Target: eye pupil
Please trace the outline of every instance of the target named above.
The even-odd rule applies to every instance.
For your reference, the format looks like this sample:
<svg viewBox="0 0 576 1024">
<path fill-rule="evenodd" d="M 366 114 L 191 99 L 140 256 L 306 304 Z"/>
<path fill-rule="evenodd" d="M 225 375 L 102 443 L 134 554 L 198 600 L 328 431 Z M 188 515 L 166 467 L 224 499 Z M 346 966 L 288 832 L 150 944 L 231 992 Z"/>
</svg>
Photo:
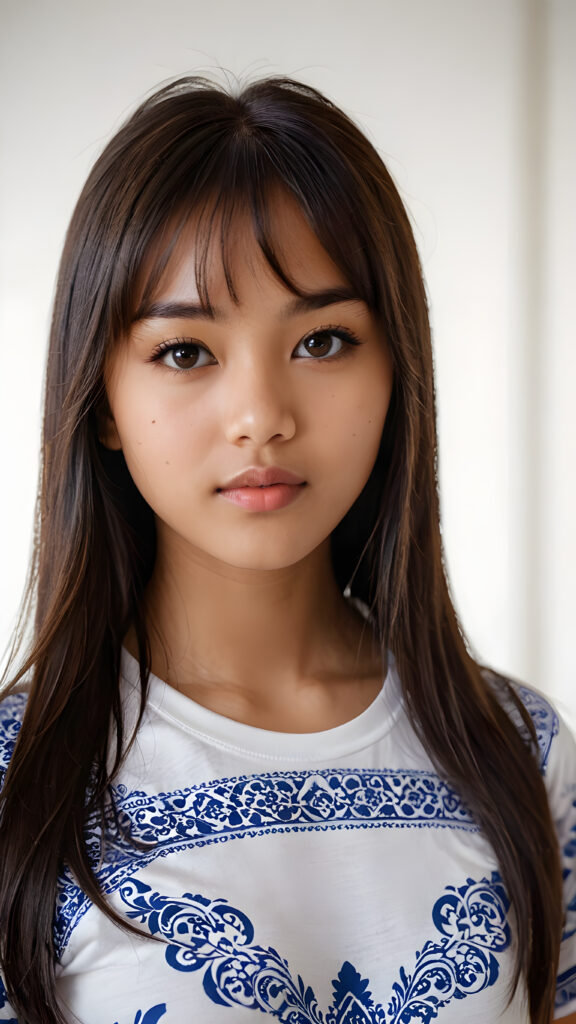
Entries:
<svg viewBox="0 0 576 1024">
<path fill-rule="evenodd" d="M 174 363 L 178 368 L 183 369 L 191 368 L 197 362 L 198 356 L 198 350 L 196 346 L 188 345 L 180 345 L 172 350 L 172 358 Z"/>
<path fill-rule="evenodd" d="M 320 332 L 309 337 L 304 343 L 307 350 L 310 354 L 318 356 L 326 355 L 330 351 L 332 343 L 332 336 L 327 332 Z"/>
</svg>

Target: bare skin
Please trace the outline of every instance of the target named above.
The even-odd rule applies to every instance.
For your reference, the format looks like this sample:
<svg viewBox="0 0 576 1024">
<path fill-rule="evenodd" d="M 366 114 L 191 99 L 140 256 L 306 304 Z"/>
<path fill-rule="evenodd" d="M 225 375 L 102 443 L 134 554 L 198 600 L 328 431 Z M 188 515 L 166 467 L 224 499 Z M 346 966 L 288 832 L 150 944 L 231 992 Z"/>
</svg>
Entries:
<svg viewBox="0 0 576 1024">
<path fill-rule="evenodd" d="M 370 630 L 360 615 L 343 600 L 333 580 L 327 544 L 302 563 L 274 572 L 251 571 L 211 565 L 195 552 L 183 551 L 176 563 L 161 553 L 148 596 L 149 619 L 154 622 L 153 663 L 156 674 L 204 706 L 238 721 L 275 731 L 312 732 L 334 727 L 362 713 L 382 687 L 382 661 Z"/>
<path fill-rule="evenodd" d="M 349 286 L 315 238 L 292 201 L 279 197 L 275 210 L 284 261 L 292 278 L 315 299 L 305 307 L 270 271 L 246 226 L 241 224 L 231 252 L 237 303 L 230 297 L 218 255 L 210 263 L 208 282 L 214 317 L 198 309 L 193 231 L 182 243 L 162 282 L 153 307 L 118 346 L 108 368 L 107 389 L 111 415 L 101 426 L 101 437 L 110 448 L 122 448 L 134 481 L 156 514 L 158 555 L 146 598 L 154 673 L 209 709 L 241 722 L 275 731 L 312 732 L 337 726 L 366 710 L 382 686 L 384 666 L 366 621 L 344 599 L 335 582 L 330 559 L 330 534 L 364 487 L 374 463 L 391 394 L 392 367 L 385 339 L 365 304 L 349 293 Z M 298 478 L 285 505 L 269 510 L 248 508 L 231 498 L 230 480 L 252 468 L 280 467 Z"/>
</svg>

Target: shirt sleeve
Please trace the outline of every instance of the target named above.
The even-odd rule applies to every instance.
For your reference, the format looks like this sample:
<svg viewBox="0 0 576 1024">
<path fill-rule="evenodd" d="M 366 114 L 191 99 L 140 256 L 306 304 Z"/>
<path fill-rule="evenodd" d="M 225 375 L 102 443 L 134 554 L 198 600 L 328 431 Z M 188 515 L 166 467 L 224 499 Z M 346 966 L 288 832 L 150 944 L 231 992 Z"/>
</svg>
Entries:
<svg viewBox="0 0 576 1024">
<path fill-rule="evenodd" d="M 13 751 L 17 735 L 20 727 L 26 699 L 24 693 L 17 693 L 8 697 L 0 703 L 0 789 Z M 0 975 L 0 1024 L 19 1024 L 16 1015 L 8 1001 L 2 977 Z"/>
<path fill-rule="evenodd" d="M 556 715 L 555 720 L 555 734 L 551 743 L 548 762 L 544 767 L 544 775 L 549 795 L 550 806 L 557 831 L 562 862 L 565 916 L 560 955 L 554 1019 L 561 1019 L 576 1010 L 576 742 L 567 725 Z"/>
<path fill-rule="evenodd" d="M 8 1002 L 4 985 L 1 976 L 0 978 L 0 1024 L 19 1024 L 15 1014 L 15 1013 Z"/>
</svg>

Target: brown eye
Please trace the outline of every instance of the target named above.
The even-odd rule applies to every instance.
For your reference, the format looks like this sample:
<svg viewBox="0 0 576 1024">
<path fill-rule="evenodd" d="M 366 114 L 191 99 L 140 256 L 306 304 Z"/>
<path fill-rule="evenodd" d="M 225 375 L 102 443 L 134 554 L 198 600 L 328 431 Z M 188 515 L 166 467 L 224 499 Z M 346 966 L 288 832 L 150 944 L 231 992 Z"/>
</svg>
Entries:
<svg viewBox="0 0 576 1024">
<path fill-rule="evenodd" d="M 359 344 L 358 340 L 345 329 L 321 329 L 310 334 L 301 341 L 294 351 L 293 356 L 299 358 L 326 359 L 339 356 L 350 346 Z"/>
<path fill-rule="evenodd" d="M 333 353 L 332 352 L 334 341 L 339 341 L 339 339 L 334 339 L 334 337 L 326 332 L 321 332 L 311 336 L 304 341 L 303 345 L 308 353 L 312 356 L 325 356 Z"/>
<path fill-rule="evenodd" d="M 183 371 L 201 367 L 216 362 L 210 351 L 202 345 L 190 342 L 179 341 L 164 347 L 156 358 L 169 368 Z"/>
</svg>

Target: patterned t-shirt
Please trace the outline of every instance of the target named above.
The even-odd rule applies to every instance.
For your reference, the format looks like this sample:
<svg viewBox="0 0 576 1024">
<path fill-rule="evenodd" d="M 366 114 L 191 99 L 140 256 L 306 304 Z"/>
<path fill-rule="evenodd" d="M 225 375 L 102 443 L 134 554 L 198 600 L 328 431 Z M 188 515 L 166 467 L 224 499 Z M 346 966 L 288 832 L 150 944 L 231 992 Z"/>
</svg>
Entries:
<svg viewBox="0 0 576 1024">
<path fill-rule="evenodd" d="M 369 708 L 352 721 L 324 732 L 297 735 L 260 730 L 210 712 L 152 676 L 146 714 L 114 790 L 117 815 L 104 836 L 89 827 L 87 841 L 96 873 L 113 906 L 156 942 L 120 930 L 91 904 L 66 869 L 61 874 L 55 920 L 59 998 L 66 1014 L 86 1024 L 250 1024 L 263 1018 L 294 1024 L 440 1024 L 527 1024 L 528 1015 L 522 988 L 508 1005 L 512 957 L 509 907 L 492 852 L 458 795 L 438 777 L 408 722 L 393 662 L 381 691 Z M 561 956 L 556 1019 L 576 1010 L 576 750 L 573 739 L 548 702 L 531 689 L 519 691 L 537 727 L 542 765 L 563 851 L 567 916 Z M 0 768 L 8 764 L 26 698 L 18 693 L 0 705 Z M 138 684 L 137 662 L 123 654 L 122 683 L 129 720 L 136 712 Z M 0 988 L 0 1022 L 16 1020 Z"/>
</svg>

